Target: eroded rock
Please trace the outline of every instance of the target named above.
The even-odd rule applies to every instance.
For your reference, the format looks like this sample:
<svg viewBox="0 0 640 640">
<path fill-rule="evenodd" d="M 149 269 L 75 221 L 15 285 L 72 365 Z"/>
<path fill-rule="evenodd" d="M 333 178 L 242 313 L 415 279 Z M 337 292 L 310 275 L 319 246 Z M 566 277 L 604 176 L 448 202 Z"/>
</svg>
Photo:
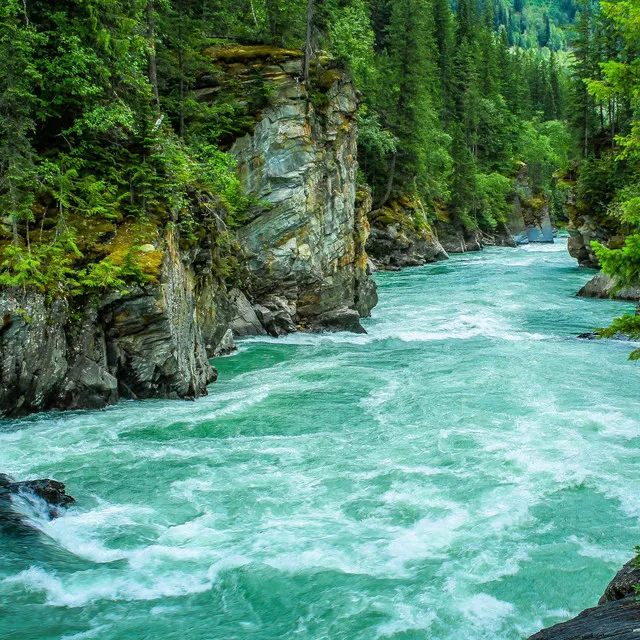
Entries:
<svg viewBox="0 0 640 640">
<path fill-rule="evenodd" d="M 356 328 L 353 323 L 336 323 L 331 319 L 343 308 L 354 310 L 360 316 L 366 316 L 377 301 L 374 284 L 367 275 L 365 245 L 369 230 L 367 218 L 356 205 L 357 131 L 355 116 L 357 101 L 355 90 L 348 76 L 336 68 L 318 71 L 317 78 L 324 96 L 322 101 L 312 101 L 304 84 L 298 81 L 303 70 L 300 56 L 283 52 L 280 57 L 273 55 L 263 63 L 273 67 L 272 94 L 253 130 L 233 144 L 230 152 L 237 158 L 237 173 L 247 192 L 266 206 L 257 208 L 252 217 L 238 232 L 249 273 L 246 290 L 260 323 L 270 335 L 277 336 L 297 329 L 336 330 L 338 326 Z M 240 66 L 235 70 L 239 77 L 249 80 L 254 70 Z"/>
<path fill-rule="evenodd" d="M 433 228 L 427 221 L 419 203 L 416 199 L 402 198 L 390 202 L 384 206 L 370 212 L 369 217 L 371 232 L 367 241 L 367 252 L 381 268 L 390 269 L 417 266 L 448 259 L 447 253 L 441 244 Z"/>
<path fill-rule="evenodd" d="M 66 493 L 65 485 L 58 481 L 50 479 L 40 479 L 24 481 L 15 481 L 7 475 L 0 473 L 0 521 L 11 524 L 20 523 L 25 516 L 17 511 L 11 497 L 20 497 L 35 506 L 37 512 L 39 505 L 35 504 L 39 500 L 43 502 L 48 516 L 53 518 L 62 514 L 61 509 L 67 507 L 75 502 L 74 498 Z"/>
<path fill-rule="evenodd" d="M 558 624 L 532 635 L 528 640 L 636 640 L 640 635 L 640 603 L 635 596 L 635 586 L 640 583 L 640 571 L 631 560 L 616 575 L 607 587 L 597 606 L 583 611 L 576 617 L 566 622 Z"/>
<path fill-rule="evenodd" d="M 640 301 L 640 287 L 624 287 L 616 291 L 615 282 L 609 275 L 602 273 L 597 273 L 592 279 L 579 290 L 577 295 L 581 297 L 606 299 L 611 298 L 621 300 L 636 301 Z"/>
</svg>

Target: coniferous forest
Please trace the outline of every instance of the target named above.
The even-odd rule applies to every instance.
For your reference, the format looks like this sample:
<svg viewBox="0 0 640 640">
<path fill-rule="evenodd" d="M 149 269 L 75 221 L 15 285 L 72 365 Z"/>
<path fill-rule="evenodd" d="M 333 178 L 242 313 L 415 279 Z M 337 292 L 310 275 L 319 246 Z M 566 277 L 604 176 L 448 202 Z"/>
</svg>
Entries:
<svg viewBox="0 0 640 640">
<path fill-rule="evenodd" d="M 237 86 L 208 105 L 196 100 L 198 83 L 209 67 L 208 48 L 238 43 L 306 50 L 309 68 L 304 79 L 319 100 L 323 58 L 332 57 L 349 70 L 362 97 L 358 113 L 360 180 L 372 188 L 375 208 L 397 197 L 417 198 L 421 204 L 414 214 L 434 220 L 438 215 L 459 230 L 491 232 L 504 220 L 515 175 L 525 162 L 535 191 L 543 191 L 553 200 L 558 220 L 563 217 L 557 172 L 567 167 L 574 150 L 583 144 L 570 138 L 567 122 L 581 119 L 580 94 L 588 102 L 591 127 L 603 120 L 594 105 L 599 102 L 578 79 L 593 70 L 569 55 L 569 44 L 581 52 L 585 21 L 595 20 L 594 9 L 569 2 L 460 2 L 453 9 L 448 0 L 329 0 L 314 2 L 280 0 L 104 2 L 27 2 L 8 0 L 1 10 L 2 161 L 0 182 L 3 216 L 3 284 L 34 285 L 55 291 L 84 292 L 144 279 L 146 266 L 133 254 L 103 255 L 78 244 L 78 235 L 86 234 L 86 218 L 95 223 L 156 220 L 193 228 L 193 201 L 222 202 L 221 215 L 236 225 L 250 205 L 236 181 L 225 144 L 242 132 L 267 96 L 257 86 L 246 95 Z M 607 46 L 616 46 L 615 25 L 611 17 Z M 615 117 L 624 118 L 624 100 L 620 95 Z M 588 152 L 592 155 L 597 137 L 594 129 Z M 571 89 L 571 72 L 580 88 Z"/>
<path fill-rule="evenodd" d="M 637 462 L 640 340 L 640 0 L 0 0 L 0 637 L 28 640 L 77 638 L 195 640 L 422 640 L 523 640 L 631 639 L 639 632 L 640 554 L 615 575 L 638 539 L 640 480 Z"/>
<path fill-rule="evenodd" d="M 491 231 L 505 219 L 514 177 L 525 163 L 534 189 L 550 198 L 557 222 L 567 221 L 566 185 L 575 186 L 575 209 L 597 216 L 610 231 L 628 237 L 624 247 L 595 249 L 606 271 L 616 274 L 624 285 L 637 281 L 640 267 L 634 232 L 637 227 L 637 64 L 638 8 L 635 2 L 500 0 L 450 2 L 446 0 L 285 0 L 92 2 L 6 0 L 0 18 L 0 97 L 1 136 L 0 175 L 2 284 L 12 286 L 36 286 L 56 294 L 75 294 L 144 280 L 148 268 L 127 245 L 116 256 L 81 250 L 77 234 L 88 234 L 87 223 L 157 220 L 194 228 L 192 202 L 214 202 L 230 227 L 238 223 L 251 205 L 234 176 L 233 161 L 225 152 L 229 140 L 243 132 L 269 91 L 252 88 L 246 96 L 238 86 L 208 105 L 198 101 L 196 87 L 209 67 L 208 48 L 241 43 L 306 51 L 305 81 L 313 94 L 328 55 L 349 70 L 360 93 L 358 155 L 361 182 L 372 188 L 374 208 L 400 196 L 419 199 L 417 215 L 433 221 L 438 217 L 460 229 Z M 226 247 L 221 250 L 221 273 L 229 271 Z M 221 231 L 221 246 L 230 239 Z"/>
</svg>

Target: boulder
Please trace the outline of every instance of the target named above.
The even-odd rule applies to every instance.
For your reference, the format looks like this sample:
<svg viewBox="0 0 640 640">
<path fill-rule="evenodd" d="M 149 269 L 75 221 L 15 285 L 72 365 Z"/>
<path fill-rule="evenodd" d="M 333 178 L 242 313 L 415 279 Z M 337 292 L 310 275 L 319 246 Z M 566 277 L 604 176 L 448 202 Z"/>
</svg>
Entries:
<svg viewBox="0 0 640 640">
<path fill-rule="evenodd" d="M 61 515 L 61 508 L 65 508 L 74 503 L 75 499 L 66 493 L 65 485 L 58 481 L 50 479 L 40 479 L 24 481 L 15 481 L 6 474 L 0 474 L 0 519 L 7 523 L 14 524 L 22 520 L 21 515 L 17 513 L 13 507 L 12 496 L 20 496 L 32 503 L 40 500 L 44 502 L 46 511 L 51 518 Z"/>
<path fill-rule="evenodd" d="M 640 287 L 624 287 L 615 292 L 615 280 L 610 276 L 604 273 L 598 273 L 578 291 L 578 296 L 589 298 L 599 298 L 603 299 L 610 298 L 621 300 L 636 301 L 640 301 Z"/>
</svg>

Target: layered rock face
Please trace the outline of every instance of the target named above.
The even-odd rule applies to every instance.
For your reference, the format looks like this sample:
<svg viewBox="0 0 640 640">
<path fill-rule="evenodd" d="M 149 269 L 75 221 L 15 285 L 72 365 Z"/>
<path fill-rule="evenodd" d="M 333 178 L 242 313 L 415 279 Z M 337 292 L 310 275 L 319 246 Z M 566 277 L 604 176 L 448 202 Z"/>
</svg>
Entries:
<svg viewBox="0 0 640 640">
<path fill-rule="evenodd" d="M 516 191 L 513 201 L 513 208 L 506 224 L 516 244 L 539 243 L 554 243 L 554 234 L 550 211 L 550 203 L 542 192 L 535 193 L 531 187 L 527 168 L 524 164 L 516 176 Z"/>
<path fill-rule="evenodd" d="M 631 640 L 638 637 L 640 625 L 640 602 L 636 599 L 635 588 L 640 582 L 640 569 L 636 568 L 635 564 L 632 560 L 624 566 L 607 587 L 597 606 L 582 612 L 576 618 L 541 631 L 531 636 L 528 640 L 579 640 L 583 639 L 598 640 L 612 639 L 621 640 Z"/>
<path fill-rule="evenodd" d="M 270 334 L 277 335 L 301 329 L 317 331 L 324 329 L 362 331 L 359 318 L 368 314 L 377 301 L 374 283 L 367 277 L 365 245 L 369 229 L 364 209 L 355 207 L 357 160 L 355 113 L 357 106 L 355 91 L 348 76 L 338 69 L 318 70 L 319 96 L 310 96 L 304 83 L 300 82 L 303 61 L 298 53 L 281 51 L 265 55 L 261 47 L 241 49 L 241 64 L 227 54 L 225 60 L 240 80 L 249 82 L 258 70 L 269 83 L 271 95 L 253 132 L 235 141 L 230 151 L 237 158 L 237 172 L 247 192 L 262 204 L 251 220 L 237 232 L 243 249 L 249 274 L 246 289 L 259 319 Z"/>
<path fill-rule="evenodd" d="M 49 303 L 43 294 L 11 290 L 0 293 L 0 354 L 0 410 L 4 416 L 17 416 L 36 411 L 56 409 L 95 409 L 114 403 L 121 397 L 148 398 L 192 398 L 205 394 L 207 385 L 217 377 L 208 360 L 222 339 L 228 321 L 224 318 L 215 321 L 215 306 L 211 306 L 209 324 L 199 321 L 202 292 L 212 288 L 206 262 L 198 264 L 199 251 L 180 252 L 176 236 L 169 230 L 161 244 L 165 256 L 157 283 L 125 293 L 116 293 L 73 305 L 64 298 Z"/>
<path fill-rule="evenodd" d="M 35 291 L 5 290 L 0 293 L 0 416 L 11 416 L 56 409 L 95 409 L 114 403 L 120 398 L 194 398 L 207 393 L 207 385 L 217 378 L 208 358 L 232 350 L 234 337 L 264 334 L 276 335 L 299 330 L 338 330 L 363 331 L 359 321 L 377 302 L 374 283 L 368 278 L 365 245 L 369 231 L 366 202 L 356 206 L 356 93 L 347 75 L 335 68 L 316 71 L 317 94 L 310 95 L 301 80 L 302 60 L 300 53 L 266 47 L 237 47 L 209 51 L 215 73 L 198 89 L 196 97 L 206 101 L 222 89 L 220 78 L 226 78 L 249 94 L 257 85 L 268 97 L 260 113 L 254 114 L 253 130 L 233 142 L 231 151 L 237 159 L 238 176 L 256 204 L 248 221 L 235 232 L 244 267 L 243 290 L 227 288 L 215 274 L 215 237 L 203 227 L 197 241 L 182 242 L 175 225 L 158 228 L 157 238 L 148 247 L 159 259 L 152 285 L 84 300 L 52 299 Z"/>
<path fill-rule="evenodd" d="M 380 268 L 401 268 L 409 266 L 419 266 L 424 264 L 448 259 L 448 255 L 440 243 L 434 230 L 427 222 L 419 202 L 415 199 L 401 198 L 392 201 L 380 208 L 374 210 L 369 213 L 371 232 L 366 245 L 367 253 Z M 367 200 L 364 194 L 361 199 Z"/>
</svg>

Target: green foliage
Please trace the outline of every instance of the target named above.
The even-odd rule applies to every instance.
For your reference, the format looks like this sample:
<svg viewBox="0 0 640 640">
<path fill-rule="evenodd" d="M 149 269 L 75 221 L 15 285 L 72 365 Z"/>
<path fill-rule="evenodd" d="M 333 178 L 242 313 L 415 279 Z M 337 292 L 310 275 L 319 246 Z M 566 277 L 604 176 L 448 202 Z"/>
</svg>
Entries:
<svg viewBox="0 0 640 640">
<path fill-rule="evenodd" d="M 496 172 L 489 174 L 477 174 L 476 178 L 479 201 L 478 205 L 482 218 L 482 222 L 481 227 L 493 229 L 501 222 L 505 222 L 510 209 L 514 205 L 506 199 L 513 189 L 512 181 L 508 178 Z"/>
<path fill-rule="evenodd" d="M 640 104 L 640 5 L 634 0 L 596 4 L 588 0 L 578 0 L 580 12 L 574 43 L 574 78 L 570 113 L 579 156 L 581 161 L 577 186 L 578 210 L 597 218 L 599 225 L 618 235 L 626 236 L 623 247 L 611 249 L 597 243 L 592 245 L 603 270 L 614 278 L 618 288 L 640 285 Z M 640 320 L 634 316 L 623 316 L 601 333 L 605 336 L 623 332 L 635 338 L 640 337 Z M 631 359 L 640 359 L 640 351 L 634 351 Z"/>
<path fill-rule="evenodd" d="M 634 287 L 640 285 L 640 234 L 627 236 L 625 242 L 625 246 L 620 249 L 610 249 L 596 242 L 592 243 L 593 247 L 605 273 L 615 277 L 618 289 L 625 286 L 630 286 Z"/>
<path fill-rule="evenodd" d="M 0 14 L 0 241 L 13 244 L 4 253 L 1 283 L 64 292 L 91 291 L 144 283 L 149 274 L 140 268 L 134 240 L 129 243 L 130 258 L 117 260 L 102 252 L 87 252 L 73 232 L 79 221 L 92 220 L 83 230 L 89 234 L 107 224 L 117 229 L 128 223 L 151 221 L 161 228 L 176 225 L 187 244 L 212 232 L 219 254 L 218 273 L 234 273 L 231 228 L 242 223 L 251 203 L 242 192 L 231 157 L 224 152 L 237 137 L 253 129 L 256 115 L 270 100 L 270 85 L 259 68 L 249 80 L 231 72 L 222 78 L 206 51 L 230 41 L 303 49 L 308 38 L 313 60 L 309 93 L 316 106 L 328 98 L 320 80 L 331 55 L 349 69 L 363 98 L 358 114 L 360 170 L 372 189 L 376 203 L 404 196 L 429 208 L 446 207 L 456 225 L 491 230 L 505 218 L 512 180 L 521 162 L 528 162 L 534 188 L 553 190 L 553 170 L 566 162 L 566 133 L 560 123 L 565 105 L 564 57 L 564 37 L 560 25 L 574 18 L 565 0 L 531 1 L 514 8 L 505 0 L 459 0 L 455 16 L 448 0 L 315 0 L 309 22 L 307 0 L 55 0 L 45 3 L 4 0 Z M 591 90 L 602 96 L 631 71 L 611 65 Z M 197 100 L 201 79 L 219 87 L 214 100 Z M 423 225 L 421 208 L 414 206 L 417 226 Z M 624 153 L 635 153 L 630 140 Z"/>
<path fill-rule="evenodd" d="M 628 336 L 631 340 L 640 340 L 640 316 L 630 315 L 624 315 L 614 320 L 610 326 L 605 329 L 599 329 L 598 331 L 600 338 L 610 338 L 620 334 Z M 640 360 L 640 349 L 635 349 L 629 356 L 629 360 Z"/>
</svg>

